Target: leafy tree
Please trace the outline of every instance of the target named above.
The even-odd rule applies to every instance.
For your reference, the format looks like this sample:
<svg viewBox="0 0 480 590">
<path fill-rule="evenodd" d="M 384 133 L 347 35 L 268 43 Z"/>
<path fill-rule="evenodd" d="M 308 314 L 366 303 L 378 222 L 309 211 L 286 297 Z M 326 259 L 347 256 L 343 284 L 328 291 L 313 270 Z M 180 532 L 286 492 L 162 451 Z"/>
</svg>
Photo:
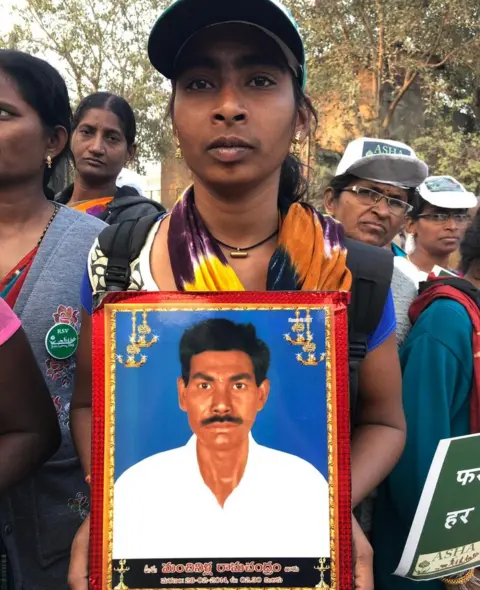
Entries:
<svg viewBox="0 0 480 590">
<path fill-rule="evenodd" d="M 349 140 L 362 134 L 398 139 L 415 144 L 435 171 L 452 172 L 474 189 L 479 183 L 477 140 L 475 134 L 480 128 L 480 4 L 477 0 L 318 0 L 284 0 L 299 23 L 307 46 L 309 91 L 320 114 L 319 128 L 308 148 L 309 175 L 316 195 L 335 168 L 330 152 L 340 152 Z M 171 0 L 27 0 L 16 11 L 18 22 L 4 42 L 11 47 L 22 48 L 62 63 L 73 97 L 77 100 L 96 90 L 109 90 L 125 96 L 136 110 L 139 127 L 140 160 L 157 160 L 171 154 L 170 125 L 165 123 L 164 115 L 168 98 L 168 85 L 150 66 L 146 51 L 148 34 L 156 17 Z"/>
<path fill-rule="evenodd" d="M 18 22 L 9 35 L 10 42 L 14 41 L 17 46 L 61 65 L 74 100 L 78 101 L 89 94 L 101 90 L 117 93 L 129 101 L 136 114 L 139 134 L 138 140 L 140 161 L 156 161 L 171 149 L 171 140 L 169 128 L 164 119 L 168 97 L 168 88 L 165 81 L 151 66 L 146 51 L 148 34 L 155 19 L 168 2 L 164 0 L 70 0 L 28 0 L 14 11 Z"/>
<path fill-rule="evenodd" d="M 405 136 L 418 121 L 412 122 L 409 109 L 402 110 L 409 93 L 416 92 L 430 101 L 445 102 L 447 97 L 438 88 L 445 76 L 445 70 L 462 68 L 478 81 L 480 77 L 480 5 L 478 0 L 365 0 L 317 0 L 314 6 L 310 0 L 287 0 L 306 38 L 309 56 L 308 65 L 311 92 L 313 96 L 328 97 L 341 103 L 349 122 L 353 113 L 355 124 L 351 134 L 367 133 L 387 137 L 400 134 Z"/>
<path fill-rule="evenodd" d="M 330 150 L 339 153 L 352 138 L 364 135 L 397 139 L 414 145 L 430 165 L 432 173 L 447 173 L 455 175 L 473 190 L 479 190 L 480 176 L 477 132 L 480 126 L 480 3 L 476 0 L 335 0 L 285 0 L 300 26 L 307 45 L 308 90 L 319 113 L 319 128 L 308 151 L 312 184 L 310 199 L 320 203 L 322 190 L 335 169 Z"/>
<path fill-rule="evenodd" d="M 480 196 L 480 135 L 476 133 L 467 133 L 461 130 L 456 130 L 451 126 L 433 129 L 428 136 L 420 136 L 413 142 L 413 146 L 419 156 L 427 161 L 435 175 L 445 174 L 453 176 L 478 196 Z"/>
</svg>

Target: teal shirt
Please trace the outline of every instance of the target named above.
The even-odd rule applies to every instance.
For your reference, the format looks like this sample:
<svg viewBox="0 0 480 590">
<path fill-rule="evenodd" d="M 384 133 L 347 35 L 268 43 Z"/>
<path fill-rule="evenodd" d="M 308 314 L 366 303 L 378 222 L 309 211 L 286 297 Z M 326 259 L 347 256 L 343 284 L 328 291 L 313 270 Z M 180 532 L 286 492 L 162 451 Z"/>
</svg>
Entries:
<svg viewBox="0 0 480 590">
<path fill-rule="evenodd" d="M 391 249 L 393 253 L 394 256 L 405 257 L 407 257 L 407 253 L 395 243 L 393 241 L 391 244 Z"/>
<path fill-rule="evenodd" d="M 375 590 L 444 590 L 443 584 L 439 580 L 419 583 L 392 575 L 399 563 L 433 457 L 440 440 L 469 434 L 469 411 L 473 372 L 472 337 L 472 323 L 464 307 L 456 301 L 440 298 L 430 305 L 417 320 L 400 352 L 403 377 L 403 400 L 407 423 L 407 438 L 406 447 L 401 459 L 391 474 L 379 488 L 374 514 L 372 538 L 375 555 Z"/>
</svg>

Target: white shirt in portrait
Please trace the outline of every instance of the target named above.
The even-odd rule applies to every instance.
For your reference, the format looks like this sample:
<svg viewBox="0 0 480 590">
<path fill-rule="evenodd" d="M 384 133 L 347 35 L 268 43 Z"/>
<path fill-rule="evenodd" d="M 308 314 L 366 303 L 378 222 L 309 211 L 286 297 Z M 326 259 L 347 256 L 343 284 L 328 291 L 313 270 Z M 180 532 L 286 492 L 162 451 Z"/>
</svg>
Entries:
<svg viewBox="0 0 480 590">
<path fill-rule="evenodd" d="M 317 558 L 330 556 L 329 508 L 329 492 L 327 480 L 314 466 L 299 457 L 259 445 L 250 436 L 248 460 L 243 477 L 222 508 L 202 477 L 197 461 L 196 440 L 194 435 L 185 446 L 151 456 L 131 467 L 118 478 L 114 490 L 113 559 L 277 558 Z"/>
</svg>

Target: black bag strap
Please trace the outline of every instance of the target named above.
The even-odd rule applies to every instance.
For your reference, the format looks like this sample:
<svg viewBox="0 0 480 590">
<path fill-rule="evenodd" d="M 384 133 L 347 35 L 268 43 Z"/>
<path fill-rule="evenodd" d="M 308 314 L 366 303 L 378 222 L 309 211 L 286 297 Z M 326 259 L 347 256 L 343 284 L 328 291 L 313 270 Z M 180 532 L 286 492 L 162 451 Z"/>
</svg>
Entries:
<svg viewBox="0 0 480 590">
<path fill-rule="evenodd" d="M 353 417 L 358 391 L 358 372 L 360 364 L 366 356 L 368 335 L 374 332 L 381 318 L 391 282 L 393 270 L 393 254 L 387 250 L 364 244 L 355 240 L 345 239 L 345 244 L 348 249 L 347 265 L 352 274 L 351 302 L 348 308 L 349 328 L 349 358 L 351 409 Z M 127 291 L 130 283 L 130 265 L 140 254 L 148 235 L 159 216 L 156 213 L 139 219 L 126 221 L 105 228 L 99 236 L 99 247 L 108 261 L 105 275 L 106 291 Z"/>
<path fill-rule="evenodd" d="M 127 291 L 130 283 L 130 263 L 137 259 L 150 231 L 159 218 L 159 212 L 133 220 L 129 220 L 109 226 L 102 231 L 99 237 L 99 248 L 108 260 L 105 275 L 106 291 Z"/>
<path fill-rule="evenodd" d="M 368 245 L 358 241 L 345 238 L 345 244 L 348 250 L 347 259 L 347 265 L 352 274 L 351 302 L 348 308 L 349 342 L 350 393 L 351 403 L 351 415 L 353 420 L 358 392 L 358 374 L 360 365 L 367 353 L 367 337 L 375 331 L 381 319 L 391 283 L 393 271 L 393 253 L 386 249 Z"/>
</svg>

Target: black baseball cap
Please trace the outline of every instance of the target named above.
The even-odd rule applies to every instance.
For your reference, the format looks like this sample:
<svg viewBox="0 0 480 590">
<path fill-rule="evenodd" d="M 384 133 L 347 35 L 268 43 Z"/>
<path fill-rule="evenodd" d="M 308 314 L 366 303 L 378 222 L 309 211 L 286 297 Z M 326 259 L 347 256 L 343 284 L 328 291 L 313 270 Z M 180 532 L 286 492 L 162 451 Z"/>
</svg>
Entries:
<svg viewBox="0 0 480 590">
<path fill-rule="evenodd" d="M 287 60 L 303 87 L 306 81 L 304 45 L 294 18 L 285 6 L 276 0 L 175 0 L 158 18 L 150 34 L 148 45 L 148 53 L 152 66 L 167 78 L 172 79 L 177 58 L 184 46 L 196 33 L 205 28 L 225 23 L 243 23 L 258 27 L 277 42 L 286 56 Z"/>
</svg>

